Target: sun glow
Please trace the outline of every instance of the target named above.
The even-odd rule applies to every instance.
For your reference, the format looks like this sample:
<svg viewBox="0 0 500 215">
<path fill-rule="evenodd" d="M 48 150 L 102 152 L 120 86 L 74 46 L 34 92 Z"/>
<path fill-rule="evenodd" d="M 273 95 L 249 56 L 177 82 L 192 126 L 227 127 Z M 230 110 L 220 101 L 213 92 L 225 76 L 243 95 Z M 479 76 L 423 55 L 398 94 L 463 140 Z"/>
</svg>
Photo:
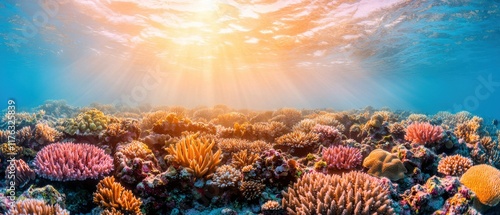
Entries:
<svg viewBox="0 0 500 215">
<path fill-rule="evenodd" d="M 327 88 L 338 82 L 346 82 L 339 73 L 347 66 L 363 71 L 357 64 L 356 56 L 369 56 L 369 52 L 359 52 L 356 46 L 358 41 L 377 29 L 376 23 L 383 12 L 378 10 L 360 13 L 350 1 L 335 1 L 326 3 L 321 1 L 259 0 L 248 3 L 237 0 L 202 0 L 194 1 L 174 0 L 170 1 L 158 0 L 145 1 L 133 0 L 108 1 L 86 0 L 77 0 L 64 6 L 69 10 L 81 17 L 84 32 L 93 42 L 85 56 L 75 62 L 69 70 L 78 71 L 89 80 L 93 77 L 101 77 L 96 82 L 105 82 L 116 77 L 128 81 L 115 83 L 118 92 L 127 91 L 126 87 L 141 85 L 140 80 L 153 68 L 159 68 L 169 74 L 169 78 L 161 79 L 158 88 L 147 94 L 149 101 L 166 103 L 187 104 L 179 100 L 194 101 L 198 104 L 210 105 L 216 103 L 223 103 L 235 106 L 257 106 L 255 102 L 284 104 L 285 100 L 307 104 L 304 76 L 299 74 L 306 74 L 312 88 L 320 82 L 329 80 Z M 106 65 L 110 62 L 121 65 Z M 61 16 L 61 22 L 66 22 Z M 349 76 L 356 77 L 356 73 Z"/>
</svg>

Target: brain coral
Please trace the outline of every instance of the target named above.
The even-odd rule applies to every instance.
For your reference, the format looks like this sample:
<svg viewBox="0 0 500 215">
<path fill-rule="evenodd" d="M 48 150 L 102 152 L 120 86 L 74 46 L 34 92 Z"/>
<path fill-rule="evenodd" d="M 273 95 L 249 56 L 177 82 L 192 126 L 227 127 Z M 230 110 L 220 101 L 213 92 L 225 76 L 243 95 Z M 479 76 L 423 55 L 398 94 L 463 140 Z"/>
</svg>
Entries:
<svg viewBox="0 0 500 215">
<path fill-rule="evenodd" d="M 484 164 L 473 166 L 466 171 L 461 177 L 460 182 L 475 193 L 478 200 L 484 205 L 493 206 L 497 205 L 500 201 L 500 171 L 494 167 Z"/>
<path fill-rule="evenodd" d="M 456 155 L 452 156 L 449 156 L 441 160 L 438 165 L 438 172 L 439 172 L 445 175 L 455 176 L 459 176 L 461 175 L 470 168 L 473 164 L 472 160 L 466 157 L 464 157 L 460 155 Z"/>
<path fill-rule="evenodd" d="M 381 177 L 386 177 L 392 180 L 398 180 L 404 177 L 404 175 L 407 171 L 400 159 L 395 155 L 381 149 L 377 149 L 373 151 L 364 159 L 363 164 L 364 167 L 368 168 L 367 173 L 374 176 Z"/>
<path fill-rule="evenodd" d="M 69 143 L 55 143 L 47 146 L 38 152 L 35 159 L 36 171 L 37 174 L 44 178 L 57 181 L 63 181 L 84 180 L 89 178 L 96 179 L 107 174 L 113 170 L 113 159 L 101 149 L 89 144 L 77 144 L 67 142 Z"/>
<path fill-rule="evenodd" d="M 422 144 L 433 143 L 437 142 L 442 139 L 443 135 L 443 130 L 441 126 L 434 126 L 429 123 L 421 123 L 417 122 L 412 124 L 408 126 L 406 132 L 405 139 L 414 143 L 418 143 Z"/>
<path fill-rule="evenodd" d="M 312 215 L 354 214 L 394 214 L 388 188 L 383 186 L 379 179 L 373 177 L 361 172 L 353 171 L 341 176 L 337 175 L 325 175 L 321 173 L 310 173 L 305 175 L 283 193 L 282 206 L 291 215 L 305 214 Z"/>
</svg>

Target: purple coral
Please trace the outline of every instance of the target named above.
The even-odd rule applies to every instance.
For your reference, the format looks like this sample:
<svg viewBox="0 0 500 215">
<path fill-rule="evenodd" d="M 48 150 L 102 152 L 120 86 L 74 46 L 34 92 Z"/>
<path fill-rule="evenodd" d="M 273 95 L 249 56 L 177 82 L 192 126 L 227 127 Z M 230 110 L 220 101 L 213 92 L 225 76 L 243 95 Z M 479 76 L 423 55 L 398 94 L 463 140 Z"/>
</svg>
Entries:
<svg viewBox="0 0 500 215">
<path fill-rule="evenodd" d="M 362 156 L 360 150 L 352 147 L 338 146 L 328 148 L 323 151 L 323 159 L 327 164 L 329 169 L 335 169 L 339 170 L 344 169 L 352 169 L 360 165 L 362 160 Z"/>
<path fill-rule="evenodd" d="M 317 124 L 312 128 L 312 132 L 315 133 L 319 134 L 320 140 L 322 143 L 326 144 L 339 145 L 342 139 L 342 135 L 340 131 L 336 128 L 332 126 L 323 125 L 319 124 Z"/>
<path fill-rule="evenodd" d="M 69 142 L 67 143 L 55 143 L 47 146 L 37 153 L 35 160 L 36 170 L 37 174 L 44 178 L 57 181 L 68 181 L 92 179 L 96 179 L 110 173 L 113 169 L 113 159 L 101 149 L 95 146 L 87 144 L 77 144 Z"/>
</svg>

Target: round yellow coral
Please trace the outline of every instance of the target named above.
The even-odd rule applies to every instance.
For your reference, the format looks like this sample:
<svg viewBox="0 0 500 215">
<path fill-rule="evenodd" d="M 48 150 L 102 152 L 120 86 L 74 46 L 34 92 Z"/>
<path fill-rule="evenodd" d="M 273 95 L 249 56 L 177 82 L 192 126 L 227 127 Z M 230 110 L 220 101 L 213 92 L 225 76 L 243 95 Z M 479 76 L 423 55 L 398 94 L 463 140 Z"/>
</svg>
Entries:
<svg viewBox="0 0 500 215">
<path fill-rule="evenodd" d="M 494 167 L 484 164 L 473 166 L 466 171 L 462 176 L 460 180 L 463 185 L 464 185 L 475 193 L 478 200 L 483 204 L 489 206 L 493 206 L 497 205 L 500 201 L 500 171 Z"/>
</svg>

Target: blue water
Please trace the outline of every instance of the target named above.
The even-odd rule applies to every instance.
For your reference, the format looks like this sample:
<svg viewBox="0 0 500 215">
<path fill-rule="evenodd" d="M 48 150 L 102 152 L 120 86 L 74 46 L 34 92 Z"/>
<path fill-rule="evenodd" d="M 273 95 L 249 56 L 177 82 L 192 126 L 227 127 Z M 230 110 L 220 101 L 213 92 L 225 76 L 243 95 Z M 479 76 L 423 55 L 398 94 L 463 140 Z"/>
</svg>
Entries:
<svg viewBox="0 0 500 215">
<path fill-rule="evenodd" d="M 30 1 L 9 0 L 0 2 L 0 76 L 2 81 L 0 91 L 0 109 L 7 106 L 7 99 L 15 99 L 20 108 L 36 107 L 49 99 L 63 99 L 75 106 L 87 105 L 93 102 L 112 103 L 129 94 L 158 62 L 173 62 L 177 65 L 165 68 L 173 74 L 160 79 L 159 86 L 139 99 L 141 103 L 194 106 L 224 103 L 234 107 L 257 108 L 276 108 L 281 107 L 350 109 L 368 106 L 411 110 L 430 114 L 444 110 L 455 112 L 463 110 L 485 117 L 500 117 L 500 0 L 462 1 L 393 1 L 394 5 L 384 6 L 381 11 L 370 11 L 365 1 L 349 1 L 334 8 L 335 12 L 320 10 L 326 2 L 304 3 L 300 1 L 258 1 L 251 4 L 239 3 L 235 1 L 213 1 L 224 20 L 217 24 L 243 29 L 233 39 L 231 32 L 224 36 L 200 33 L 200 29 L 192 29 L 193 37 L 201 44 L 199 49 L 177 58 L 177 54 L 182 52 L 181 45 L 166 45 L 157 38 L 147 36 L 147 29 L 161 29 L 165 33 L 159 38 L 184 37 L 177 28 L 190 24 L 185 17 L 194 12 L 188 7 L 172 6 L 168 3 L 138 7 L 134 2 L 116 6 L 104 3 L 90 6 L 81 1 L 59 4 L 59 11 L 48 18 L 47 23 L 35 27 L 34 35 L 23 36 L 23 27 L 44 9 Z M 245 43 L 245 54 L 236 55 L 230 45 L 221 45 L 210 52 L 215 55 L 211 65 L 200 67 L 192 65 L 185 58 L 204 57 L 198 53 L 225 41 Z M 272 44 L 279 42 L 283 34 L 301 40 L 280 48 L 278 55 L 286 53 L 288 57 L 265 61 L 273 53 Z M 131 20 L 147 20 L 136 24 L 115 22 L 109 17 L 126 18 L 127 14 Z M 302 23 L 309 16 L 312 21 L 294 31 L 295 23 Z M 264 35 L 260 30 L 277 29 L 273 34 L 276 38 Z M 255 16 L 268 17 L 267 24 L 260 24 Z M 246 58 L 236 58 L 247 55 L 255 55 L 256 60 L 251 62 Z M 162 15 L 160 21 L 153 22 L 152 13 Z M 316 29 L 322 32 L 308 37 L 307 31 Z M 255 46 L 246 44 L 252 38 L 259 43 Z M 343 11 L 352 14 L 346 17 L 336 17 Z M 133 42 L 131 38 L 143 38 L 147 41 Z M 282 20 L 281 25 L 268 20 Z M 202 20 L 207 27 L 214 23 Z M 250 71 L 239 72 L 243 68 L 251 68 Z M 176 27 L 170 27 L 170 22 L 176 22 Z M 215 70 L 225 70 L 219 73 L 209 73 Z M 246 82 L 261 82 L 257 86 Z M 104 15 L 93 15 L 100 10 Z M 379 1 L 383 4 L 392 1 Z M 128 43 L 137 45 L 132 47 Z"/>
</svg>

